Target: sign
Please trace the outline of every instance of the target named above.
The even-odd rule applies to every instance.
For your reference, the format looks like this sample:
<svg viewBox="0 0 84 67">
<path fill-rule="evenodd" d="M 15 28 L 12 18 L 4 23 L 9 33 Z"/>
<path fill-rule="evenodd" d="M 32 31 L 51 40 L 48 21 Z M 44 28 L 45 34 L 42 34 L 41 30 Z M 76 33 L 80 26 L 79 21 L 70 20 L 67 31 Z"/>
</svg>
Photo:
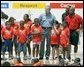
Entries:
<svg viewBox="0 0 84 67">
<path fill-rule="evenodd" d="M 68 5 L 71 5 L 75 7 L 76 8 L 83 8 L 83 3 L 50 3 L 51 8 L 64 8 Z"/>
<path fill-rule="evenodd" d="M 45 8 L 45 3 L 13 3 L 12 7 L 15 9 L 22 9 L 20 8 L 24 9 L 35 8 L 39 8 L 40 9 Z"/>
<path fill-rule="evenodd" d="M 9 3 L 1 3 L 1 8 L 9 8 Z"/>
</svg>

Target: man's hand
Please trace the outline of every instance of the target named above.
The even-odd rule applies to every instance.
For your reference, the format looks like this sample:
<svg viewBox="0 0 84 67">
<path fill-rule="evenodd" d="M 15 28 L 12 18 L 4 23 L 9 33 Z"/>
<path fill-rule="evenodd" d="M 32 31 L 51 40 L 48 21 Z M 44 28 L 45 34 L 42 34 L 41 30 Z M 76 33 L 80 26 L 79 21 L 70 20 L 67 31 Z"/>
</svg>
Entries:
<svg viewBox="0 0 84 67">
<path fill-rule="evenodd" d="M 81 30 L 79 29 L 75 30 L 78 32 Z"/>
</svg>

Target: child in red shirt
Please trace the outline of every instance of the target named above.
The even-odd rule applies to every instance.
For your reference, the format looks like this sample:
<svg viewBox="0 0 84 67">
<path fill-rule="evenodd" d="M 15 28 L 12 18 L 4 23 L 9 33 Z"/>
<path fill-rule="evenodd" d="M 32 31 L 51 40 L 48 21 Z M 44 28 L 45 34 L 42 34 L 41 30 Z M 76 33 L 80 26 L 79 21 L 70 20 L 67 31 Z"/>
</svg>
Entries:
<svg viewBox="0 0 84 67">
<path fill-rule="evenodd" d="M 2 39 L 4 42 L 4 48 L 3 53 L 4 51 L 3 56 L 4 54 L 7 49 L 6 48 L 8 47 L 9 56 L 11 59 L 12 51 L 11 53 L 12 49 L 12 45 L 13 46 L 12 42 L 13 36 L 13 30 L 12 30 L 10 22 L 7 21 L 6 23 L 6 27 L 3 28 L 1 33 L 2 35 Z"/>
<path fill-rule="evenodd" d="M 15 23 L 15 19 L 12 17 L 10 17 L 9 20 L 10 24 L 11 22 L 11 27 L 13 30 L 14 37 L 13 42 L 13 44 L 15 48 L 15 53 L 17 57 L 17 37 L 19 25 L 16 21 Z M 12 51 L 13 53 L 13 50 Z"/>
<path fill-rule="evenodd" d="M 24 27 L 29 29 L 29 31 L 31 30 L 32 22 L 30 19 L 28 14 L 24 14 L 24 18 L 23 16 L 24 22 Z M 31 58 L 31 49 L 30 45 L 31 39 L 31 34 L 29 32 L 28 36 L 28 38 L 27 45 L 29 54 L 29 58 Z"/>
<path fill-rule="evenodd" d="M 68 50 L 69 42 L 70 33 L 67 23 L 66 22 L 62 24 L 64 25 L 61 26 L 62 31 L 60 35 L 60 43 L 63 48 L 63 58 L 66 59 L 65 56 L 66 55 L 68 60 L 69 58 L 69 54 Z M 67 56 L 65 53 L 65 52 L 67 52 Z"/>
<path fill-rule="evenodd" d="M 57 54 L 57 59 L 59 56 L 59 48 L 60 36 L 61 29 L 60 28 L 60 22 L 59 24 L 57 20 L 56 22 L 53 26 L 52 30 L 51 31 L 51 41 L 52 53 L 52 58 L 55 59 L 55 49 Z"/>
<path fill-rule="evenodd" d="M 27 36 L 29 32 L 29 30 L 24 27 L 24 21 L 20 21 L 20 28 L 18 30 L 17 40 L 18 42 L 17 41 L 18 45 L 18 54 L 20 57 L 20 52 L 23 51 L 24 55 L 24 59 L 26 59 L 25 56 L 26 58 L 27 47 L 26 43 L 27 39 Z"/>
<path fill-rule="evenodd" d="M 40 19 L 36 18 L 34 20 L 34 25 L 32 25 L 31 30 L 32 37 L 33 45 L 33 57 L 35 57 L 35 51 L 36 53 L 36 57 L 38 57 L 39 49 L 39 45 L 41 42 L 42 37 L 41 39 L 42 35 L 41 36 L 42 31 L 42 28 L 39 24 L 39 20 Z"/>
</svg>

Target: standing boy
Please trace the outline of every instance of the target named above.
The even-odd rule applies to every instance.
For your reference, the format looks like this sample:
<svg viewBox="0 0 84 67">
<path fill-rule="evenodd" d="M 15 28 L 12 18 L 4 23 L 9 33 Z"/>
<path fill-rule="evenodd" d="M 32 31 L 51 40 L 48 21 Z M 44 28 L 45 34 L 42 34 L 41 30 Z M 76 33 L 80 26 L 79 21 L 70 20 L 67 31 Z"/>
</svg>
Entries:
<svg viewBox="0 0 84 67">
<path fill-rule="evenodd" d="M 26 41 L 27 43 L 27 35 L 29 31 L 29 30 L 24 27 L 24 21 L 20 21 L 20 28 L 18 30 L 17 40 L 18 46 L 18 55 L 20 58 L 20 52 L 23 51 L 24 55 L 24 59 L 26 59 L 27 46 Z"/>
<path fill-rule="evenodd" d="M 12 56 L 12 51 L 11 53 L 12 49 L 12 47 L 13 43 L 12 45 L 13 34 L 13 30 L 12 30 L 10 22 L 7 21 L 6 23 L 6 27 L 3 28 L 1 33 L 2 35 L 2 39 L 4 42 L 4 48 L 3 53 L 4 51 L 3 55 L 4 57 L 5 52 L 7 49 L 8 47 L 9 57 L 10 59 Z"/>
</svg>

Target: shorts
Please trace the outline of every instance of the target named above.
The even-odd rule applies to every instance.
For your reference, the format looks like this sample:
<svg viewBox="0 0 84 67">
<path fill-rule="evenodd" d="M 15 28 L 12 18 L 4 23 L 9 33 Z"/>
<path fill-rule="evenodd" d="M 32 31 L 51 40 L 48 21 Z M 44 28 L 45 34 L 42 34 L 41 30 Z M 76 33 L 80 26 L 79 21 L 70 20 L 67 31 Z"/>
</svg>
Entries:
<svg viewBox="0 0 84 67">
<path fill-rule="evenodd" d="M 33 42 L 33 44 L 41 44 L 41 42 Z"/>
<path fill-rule="evenodd" d="M 76 31 L 70 31 L 70 43 L 73 45 L 78 45 L 79 39 L 79 33 Z"/>
<path fill-rule="evenodd" d="M 53 44 L 51 44 L 51 47 L 54 47 L 59 48 L 59 45 Z"/>
<path fill-rule="evenodd" d="M 38 48 L 39 46 L 39 44 L 33 44 L 33 48 Z"/>
<path fill-rule="evenodd" d="M 25 53 L 27 50 L 27 44 L 25 42 L 24 44 L 18 43 L 18 52 L 24 51 L 23 52 Z"/>
<path fill-rule="evenodd" d="M 13 44 L 12 39 L 8 40 L 4 39 L 3 51 L 3 52 L 7 51 L 11 52 L 9 51 L 12 51 L 13 47 Z"/>
</svg>

